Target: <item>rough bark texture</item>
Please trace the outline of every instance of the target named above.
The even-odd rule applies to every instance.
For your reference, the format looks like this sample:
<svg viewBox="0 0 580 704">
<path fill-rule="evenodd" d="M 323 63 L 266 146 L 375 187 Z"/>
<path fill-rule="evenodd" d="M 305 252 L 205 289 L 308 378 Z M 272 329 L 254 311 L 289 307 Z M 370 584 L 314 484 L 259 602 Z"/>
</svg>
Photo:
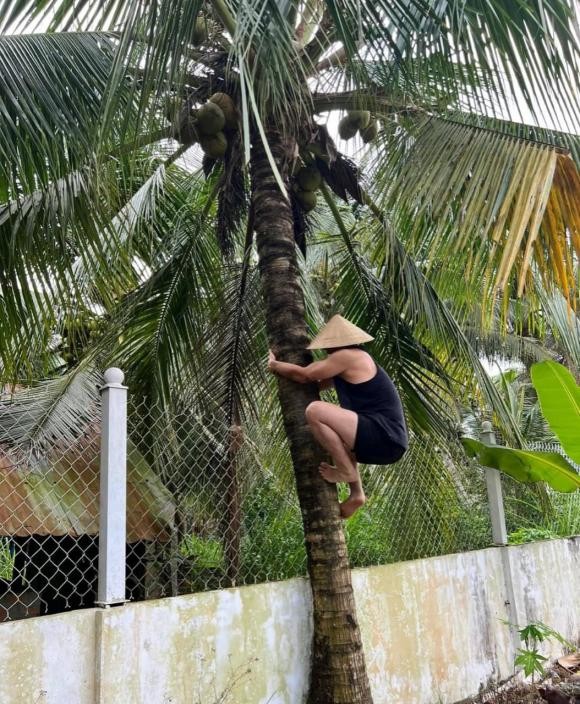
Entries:
<svg viewBox="0 0 580 704">
<path fill-rule="evenodd" d="M 308 430 L 304 413 L 307 405 L 318 398 L 318 389 L 311 385 L 302 385 L 279 377 L 279 397 L 291 450 L 303 522 L 313 600 L 314 636 L 312 647 L 312 668 L 308 704 L 371 704 L 372 700 L 356 614 L 345 540 L 338 508 L 336 488 L 319 477 L 318 466 L 324 456 Z M 262 145 L 257 138 L 253 144 L 251 169 L 253 212 L 270 345 L 281 360 L 301 364 L 309 363 L 311 357 L 305 348 L 308 342 L 304 316 L 304 305 L 295 253 L 294 229 L 291 207 L 277 185 Z M 294 152 L 294 143 L 283 140 L 275 131 L 269 134 L 269 144 L 283 179 L 287 179 L 288 166 Z"/>
</svg>

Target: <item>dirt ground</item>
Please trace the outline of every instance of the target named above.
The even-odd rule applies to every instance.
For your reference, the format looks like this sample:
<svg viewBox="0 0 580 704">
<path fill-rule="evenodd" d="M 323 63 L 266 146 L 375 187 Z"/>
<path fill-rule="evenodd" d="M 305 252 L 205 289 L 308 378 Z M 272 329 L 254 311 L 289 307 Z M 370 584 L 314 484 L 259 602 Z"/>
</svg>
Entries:
<svg viewBox="0 0 580 704">
<path fill-rule="evenodd" d="M 556 663 L 546 670 L 546 678 L 537 681 L 533 684 L 524 684 L 520 682 L 509 682 L 499 687 L 483 692 L 475 698 L 467 700 L 460 704 L 546 704 L 546 700 L 551 704 L 580 704 L 580 673 L 578 667 L 571 670 L 562 667 Z M 552 694 L 548 701 L 540 695 L 539 688 L 558 689 L 558 685 L 563 683 L 574 685 L 574 690 L 577 690 L 577 697 L 565 695 L 563 699 L 559 694 Z"/>
</svg>

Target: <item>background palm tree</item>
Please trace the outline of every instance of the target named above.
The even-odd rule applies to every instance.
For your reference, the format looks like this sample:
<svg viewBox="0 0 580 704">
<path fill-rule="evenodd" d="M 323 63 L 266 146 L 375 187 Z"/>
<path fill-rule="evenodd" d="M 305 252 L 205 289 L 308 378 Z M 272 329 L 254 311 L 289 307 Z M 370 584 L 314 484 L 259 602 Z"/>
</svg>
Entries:
<svg viewBox="0 0 580 704">
<path fill-rule="evenodd" d="M 74 381 L 104 358 L 115 359 L 133 372 L 133 386 L 165 407 L 187 398 L 218 410 L 230 426 L 253 412 L 261 375 L 250 339 L 253 325 L 264 319 L 269 344 L 287 361 L 306 363 L 307 318 L 296 243 L 305 250 L 311 200 L 295 192 L 294 179 L 301 164 L 315 166 L 323 178 L 321 193 L 343 244 L 344 269 L 336 294 L 342 309 L 376 337 L 374 351 L 402 387 L 413 430 L 449 431 L 458 372 L 469 364 L 517 443 L 519 434 L 484 372 L 462 326 L 479 307 L 478 325 L 489 326 L 499 303 L 532 290 L 535 269 L 546 287 L 556 285 L 569 302 L 577 297 L 573 263 L 580 252 L 579 179 L 571 155 L 578 155 L 575 135 L 525 127 L 514 121 L 514 99 L 534 116 L 548 115 L 561 130 L 573 131 L 579 92 L 577 17 L 567 0 L 517 6 L 507 2 L 396 2 L 217 0 L 211 2 L 114 0 L 89 4 L 57 0 L 45 3 L 6 3 L 2 27 L 7 31 L 38 20 L 52 29 L 44 34 L 1 36 L 2 80 L 0 207 L 3 315 L 1 321 L 0 352 L 5 380 L 31 375 L 53 363 L 53 332 L 66 332 L 72 370 L 57 384 L 50 408 L 39 409 L 29 433 L 19 431 L 15 440 L 45 441 L 69 427 L 82 402 Z M 370 702 L 336 494 L 315 472 L 321 455 L 306 431 L 302 414 L 317 390 L 280 380 L 278 391 L 295 470 L 308 551 L 315 624 L 310 702 Z M 341 124 L 343 136 L 360 119 L 359 134 L 368 139 L 366 110 L 382 127 L 364 172 L 339 150 L 322 118 L 327 111 L 360 111 Z M 214 149 L 203 136 L 198 110 L 216 90 L 231 96 L 238 115 Z M 199 139 L 204 143 L 206 182 L 177 163 Z M 264 318 L 248 309 L 254 278 L 254 233 L 265 308 Z M 106 330 L 89 341 L 79 313 L 85 308 L 107 318 Z M 208 376 L 206 338 L 217 350 Z M 213 380 L 209 402 L 197 392 Z M 345 212 L 340 200 L 356 204 Z"/>
</svg>

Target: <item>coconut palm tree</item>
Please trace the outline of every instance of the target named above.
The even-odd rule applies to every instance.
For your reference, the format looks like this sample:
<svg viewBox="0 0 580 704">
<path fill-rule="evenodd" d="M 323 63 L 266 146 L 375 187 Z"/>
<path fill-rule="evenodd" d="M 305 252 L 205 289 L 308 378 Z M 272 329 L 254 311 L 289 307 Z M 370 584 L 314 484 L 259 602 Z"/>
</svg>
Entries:
<svg viewBox="0 0 580 704">
<path fill-rule="evenodd" d="M 530 291 L 533 269 L 571 301 L 577 297 L 572 262 L 580 253 L 576 126 L 579 58 L 575 9 L 567 0 L 532 3 L 409 0 L 362 2 L 255 0 L 105 0 L 91 3 L 50 0 L 43 3 L 4 3 L 0 43 L 3 108 L 0 114 L 0 193 L 2 329 L 0 352 L 5 378 L 21 375 L 48 349 L 56 318 L 74 333 L 78 307 L 90 302 L 108 315 L 108 331 L 93 343 L 94 354 L 81 355 L 76 374 L 103 352 L 119 347 L 138 375 L 144 392 L 168 399 L 175 388 L 194 388 L 201 368 L 187 357 L 207 332 L 207 313 L 221 321 L 226 289 L 246 301 L 255 241 L 269 346 L 285 361 L 306 364 L 307 319 L 296 244 L 305 250 L 311 209 L 317 209 L 317 189 L 343 242 L 346 271 L 341 292 L 347 311 L 372 333 L 386 356 L 399 361 L 394 376 L 406 392 L 407 410 L 419 426 L 438 421 L 426 394 L 448 403 L 450 385 L 439 380 L 467 359 L 479 366 L 460 325 L 477 302 L 485 324 L 499 303 Z M 315 471 L 321 457 L 304 424 L 304 410 L 318 390 L 280 379 L 278 395 L 292 455 L 305 532 L 314 608 L 314 635 L 309 702 L 371 702 L 335 490 Z M 243 379 L 241 338 L 249 332 L 247 313 L 230 318 L 227 370 L 218 379 L 227 421 L 236 422 Z M 354 161 L 338 149 L 332 115 L 346 112 L 337 126 L 341 138 L 373 143 L 367 159 Z M 177 162 L 199 149 L 204 149 L 205 186 Z M 520 107 L 537 119 L 549 118 L 560 132 L 521 125 Z M 50 29 L 42 34 L 7 34 L 31 25 Z M 426 336 L 437 355 L 411 341 Z M 481 373 L 479 378 L 491 400 L 495 392 Z M 224 269 L 234 275 L 229 289 L 224 286 Z M 225 266 L 217 255 L 215 230 Z M 53 403 L 47 415 L 59 415 Z"/>
</svg>

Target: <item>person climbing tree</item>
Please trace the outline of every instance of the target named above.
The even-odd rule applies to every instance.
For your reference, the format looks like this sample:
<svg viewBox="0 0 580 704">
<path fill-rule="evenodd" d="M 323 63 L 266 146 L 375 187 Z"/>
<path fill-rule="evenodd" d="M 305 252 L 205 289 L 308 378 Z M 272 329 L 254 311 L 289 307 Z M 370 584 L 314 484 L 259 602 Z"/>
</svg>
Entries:
<svg viewBox="0 0 580 704">
<path fill-rule="evenodd" d="M 318 382 L 322 389 L 334 386 L 341 406 L 323 401 L 313 401 L 305 408 L 306 419 L 314 437 L 333 458 L 334 466 L 324 461 L 319 465 L 319 472 L 330 483 L 347 482 L 350 488 L 350 496 L 339 506 L 343 519 L 351 516 L 366 502 L 357 463 L 387 465 L 398 461 L 408 448 L 408 435 L 401 400 L 393 382 L 387 374 L 360 345 L 373 340 L 371 336 L 341 316 L 335 314 L 309 345 L 307 349 L 323 349 L 328 355 L 326 359 L 304 366 L 278 361 L 271 350 L 268 365 L 271 371 L 299 383 Z"/>
</svg>

